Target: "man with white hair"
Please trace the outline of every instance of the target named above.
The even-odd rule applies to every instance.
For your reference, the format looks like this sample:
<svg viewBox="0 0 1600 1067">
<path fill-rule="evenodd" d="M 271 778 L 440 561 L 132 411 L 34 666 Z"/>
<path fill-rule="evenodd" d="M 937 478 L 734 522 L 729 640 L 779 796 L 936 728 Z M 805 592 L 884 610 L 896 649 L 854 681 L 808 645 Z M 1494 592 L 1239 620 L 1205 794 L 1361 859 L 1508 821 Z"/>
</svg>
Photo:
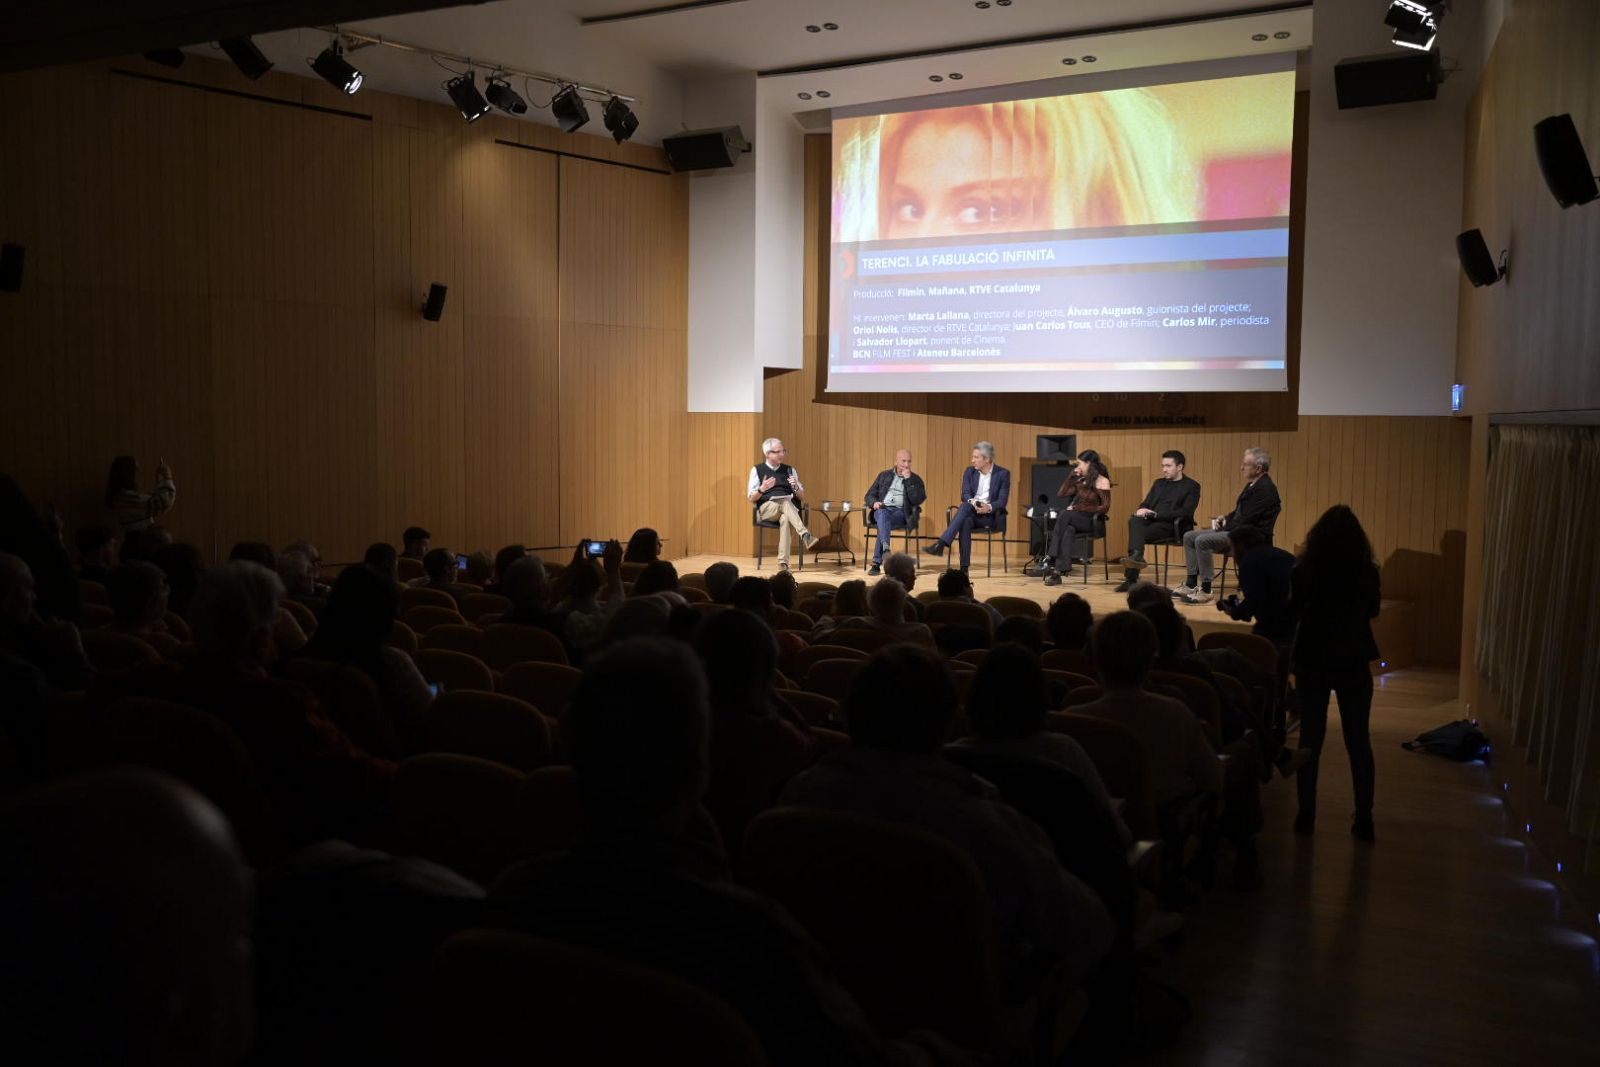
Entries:
<svg viewBox="0 0 1600 1067">
<path fill-rule="evenodd" d="M 796 471 L 787 461 L 787 451 L 783 441 L 774 437 L 762 442 L 763 460 L 751 468 L 747 484 L 747 500 L 755 506 L 760 522 L 779 522 L 778 567 L 787 570 L 791 530 L 800 535 L 803 551 L 812 547 L 818 540 L 804 524 L 797 506 L 804 489 Z"/>
<path fill-rule="evenodd" d="M 1257 529 L 1265 535 L 1265 542 L 1270 545 L 1274 528 L 1281 509 L 1281 499 L 1269 472 L 1272 458 L 1265 448 L 1251 446 L 1243 454 L 1240 471 L 1247 481 L 1237 499 L 1235 509 L 1226 515 L 1213 518 L 1207 530 L 1191 529 L 1184 535 L 1183 542 L 1186 560 L 1186 579 L 1184 585 L 1171 591 L 1172 597 L 1191 604 L 1209 603 L 1212 599 L 1213 553 L 1228 548 L 1230 532 L 1246 527 Z"/>
<path fill-rule="evenodd" d="M 916 621 L 925 621 L 926 605 L 921 601 L 912 595 L 917 581 L 917 570 L 914 558 L 905 552 L 897 552 L 892 554 L 884 561 L 883 570 L 885 576 L 896 580 L 905 588 L 908 597 L 907 602 L 915 613 Z"/>
</svg>

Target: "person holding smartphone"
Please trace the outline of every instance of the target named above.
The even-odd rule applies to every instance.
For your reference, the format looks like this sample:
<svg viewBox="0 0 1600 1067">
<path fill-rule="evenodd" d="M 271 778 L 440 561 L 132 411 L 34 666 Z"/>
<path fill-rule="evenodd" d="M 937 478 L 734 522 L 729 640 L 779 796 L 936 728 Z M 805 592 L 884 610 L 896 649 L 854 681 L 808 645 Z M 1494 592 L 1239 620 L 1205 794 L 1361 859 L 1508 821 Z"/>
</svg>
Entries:
<svg viewBox="0 0 1600 1067">
<path fill-rule="evenodd" d="M 778 521 L 779 527 L 778 568 L 787 570 L 791 531 L 800 535 L 803 551 L 812 548 L 819 540 L 805 525 L 797 506 L 804 489 L 795 469 L 788 464 L 786 447 L 782 439 L 768 438 L 762 444 L 763 460 L 752 467 L 747 482 L 747 500 L 755 506 L 758 519 L 763 522 Z"/>
<path fill-rule="evenodd" d="M 116 528 L 122 533 L 145 529 L 153 525 L 158 517 L 171 508 L 175 501 L 175 483 L 171 469 L 164 459 L 159 459 L 156 471 L 156 486 L 149 492 L 142 492 L 138 482 L 140 467 L 134 456 L 120 455 L 113 460 L 109 470 L 105 498 L 105 505 Z"/>
</svg>

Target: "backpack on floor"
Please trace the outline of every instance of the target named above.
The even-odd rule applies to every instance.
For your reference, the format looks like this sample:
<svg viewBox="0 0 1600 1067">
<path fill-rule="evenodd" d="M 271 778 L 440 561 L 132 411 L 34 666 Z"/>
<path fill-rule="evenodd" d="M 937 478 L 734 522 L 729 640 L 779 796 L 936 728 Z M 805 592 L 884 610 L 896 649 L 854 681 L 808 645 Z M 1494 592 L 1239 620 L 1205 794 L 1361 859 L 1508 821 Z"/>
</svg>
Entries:
<svg viewBox="0 0 1600 1067">
<path fill-rule="evenodd" d="M 1401 747 L 1409 751 L 1421 751 L 1445 757 L 1457 761 L 1466 762 L 1488 757 L 1490 750 L 1490 741 L 1473 720 L 1457 720 L 1424 732 L 1411 741 L 1403 742 Z"/>
</svg>

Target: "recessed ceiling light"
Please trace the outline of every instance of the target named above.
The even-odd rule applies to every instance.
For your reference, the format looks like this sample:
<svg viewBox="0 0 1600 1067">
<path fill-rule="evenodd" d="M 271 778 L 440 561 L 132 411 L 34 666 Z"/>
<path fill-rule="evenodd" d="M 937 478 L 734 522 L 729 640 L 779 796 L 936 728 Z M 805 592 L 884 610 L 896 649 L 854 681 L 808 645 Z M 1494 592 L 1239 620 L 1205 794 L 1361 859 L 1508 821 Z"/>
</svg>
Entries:
<svg viewBox="0 0 1600 1067">
<path fill-rule="evenodd" d="M 1094 55 L 1086 55 L 1081 58 L 1084 63 L 1096 63 L 1098 57 Z"/>
<path fill-rule="evenodd" d="M 1011 6 L 1012 0 L 995 0 L 996 5 L 1002 7 L 1007 7 Z"/>
<path fill-rule="evenodd" d="M 806 31 L 812 33 L 818 33 L 822 32 L 821 26 L 813 24 L 805 27 Z"/>
<path fill-rule="evenodd" d="M 974 6 L 979 9 L 989 9 L 991 6 L 989 0 L 976 0 Z"/>
<path fill-rule="evenodd" d="M 929 81 L 937 83 L 937 82 L 941 82 L 945 79 L 940 75 L 935 74 L 929 76 Z"/>
<path fill-rule="evenodd" d="M 815 95 L 819 98 L 831 98 L 831 92 L 826 90 L 818 90 Z"/>
<path fill-rule="evenodd" d="M 949 80 L 962 80 L 963 76 L 960 72 L 953 72 L 948 75 Z"/>
<path fill-rule="evenodd" d="M 1281 40 L 1284 39 L 1288 39 L 1291 35 L 1291 31 L 1277 31 L 1272 35 L 1277 39 Z"/>
<path fill-rule="evenodd" d="M 1078 61 L 1077 59 L 1070 57 L 1062 58 L 1062 64 L 1069 66 L 1076 65 Z"/>
<path fill-rule="evenodd" d="M 1251 39 L 1256 42 L 1263 42 L 1269 39 L 1267 33 L 1256 33 L 1251 35 Z"/>
<path fill-rule="evenodd" d="M 831 22 L 825 22 L 823 25 L 823 29 L 830 31 L 836 31 L 839 27 L 837 23 Z"/>
<path fill-rule="evenodd" d="M 802 91 L 797 93 L 798 98 L 802 100 L 808 100 L 812 99 L 812 94 Z"/>
</svg>

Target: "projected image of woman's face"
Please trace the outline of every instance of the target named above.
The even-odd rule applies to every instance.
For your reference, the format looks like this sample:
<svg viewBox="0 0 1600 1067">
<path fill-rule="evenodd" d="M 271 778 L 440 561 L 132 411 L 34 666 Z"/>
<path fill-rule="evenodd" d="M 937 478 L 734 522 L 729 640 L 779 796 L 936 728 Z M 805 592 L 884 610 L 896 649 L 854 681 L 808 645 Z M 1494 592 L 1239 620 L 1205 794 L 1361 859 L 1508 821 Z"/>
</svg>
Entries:
<svg viewBox="0 0 1600 1067">
<path fill-rule="evenodd" d="M 1046 176 L 999 172 L 995 165 L 996 145 L 986 125 L 975 121 L 960 121 L 954 124 L 930 120 L 917 123 L 903 138 L 889 171 L 888 197 L 884 213 L 883 237 L 900 238 L 1003 232 L 1036 228 L 1033 205 L 1044 203 Z"/>
</svg>

